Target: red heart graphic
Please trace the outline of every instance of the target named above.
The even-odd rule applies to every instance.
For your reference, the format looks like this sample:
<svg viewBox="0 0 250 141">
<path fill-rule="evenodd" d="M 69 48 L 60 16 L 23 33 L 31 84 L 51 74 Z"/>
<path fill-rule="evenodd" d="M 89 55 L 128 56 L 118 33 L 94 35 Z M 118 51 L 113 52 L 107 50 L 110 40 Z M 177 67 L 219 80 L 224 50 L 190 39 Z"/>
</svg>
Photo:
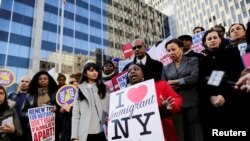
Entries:
<svg viewBox="0 0 250 141">
<path fill-rule="evenodd" d="M 135 103 L 137 103 L 143 100 L 143 99 L 147 94 L 147 86 L 143 85 L 141 85 L 137 88 L 132 88 L 128 91 L 127 95 L 129 100 Z"/>
</svg>

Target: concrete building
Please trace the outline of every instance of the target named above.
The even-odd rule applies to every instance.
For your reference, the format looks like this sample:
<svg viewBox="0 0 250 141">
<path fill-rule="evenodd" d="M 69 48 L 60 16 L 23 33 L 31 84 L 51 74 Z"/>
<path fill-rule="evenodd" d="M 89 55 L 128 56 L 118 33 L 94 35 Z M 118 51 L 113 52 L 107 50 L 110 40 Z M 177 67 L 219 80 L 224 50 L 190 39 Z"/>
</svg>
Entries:
<svg viewBox="0 0 250 141">
<path fill-rule="evenodd" d="M 19 82 L 21 76 L 28 75 L 32 75 L 41 69 L 48 70 L 55 67 L 56 73 L 63 73 L 68 74 L 80 72 L 84 63 L 88 59 L 95 60 L 100 65 L 110 57 L 118 57 L 123 58 L 123 54 L 121 48 L 122 44 L 130 42 L 137 36 L 143 37 L 147 39 L 149 45 L 153 44 L 164 36 L 163 23 L 163 15 L 159 12 L 148 6 L 144 2 L 129 0 L 0 0 L 0 68 L 7 68 L 12 70 L 17 77 L 16 82 Z"/>
<path fill-rule="evenodd" d="M 224 26 L 228 29 L 231 24 L 238 22 L 246 24 L 249 19 L 250 11 L 250 0 L 184 0 L 186 1 L 180 0 L 144 0 L 145 3 L 170 17 L 169 23 L 171 31 L 171 35 L 176 36 L 183 34 L 192 34 L 192 29 L 196 26 L 202 26 L 206 29 L 209 29 L 215 25 L 220 24 Z"/>
</svg>

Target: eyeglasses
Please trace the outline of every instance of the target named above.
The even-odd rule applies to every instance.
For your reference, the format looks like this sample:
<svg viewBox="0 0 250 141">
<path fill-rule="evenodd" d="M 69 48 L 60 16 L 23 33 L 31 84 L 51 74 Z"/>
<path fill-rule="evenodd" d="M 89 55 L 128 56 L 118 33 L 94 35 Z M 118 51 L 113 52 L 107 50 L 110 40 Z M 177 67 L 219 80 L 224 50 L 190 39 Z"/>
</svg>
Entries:
<svg viewBox="0 0 250 141">
<path fill-rule="evenodd" d="M 137 49 L 135 48 L 140 49 L 144 46 L 142 45 L 138 45 L 133 47 L 132 46 L 132 50 L 136 50 Z"/>
</svg>

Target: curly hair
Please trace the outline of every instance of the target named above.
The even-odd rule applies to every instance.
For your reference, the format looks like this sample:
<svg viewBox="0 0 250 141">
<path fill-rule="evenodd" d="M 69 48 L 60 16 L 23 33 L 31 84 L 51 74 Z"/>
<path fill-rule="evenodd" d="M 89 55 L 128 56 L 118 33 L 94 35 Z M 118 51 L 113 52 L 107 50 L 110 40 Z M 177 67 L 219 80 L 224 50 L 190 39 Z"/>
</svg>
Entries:
<svg viewBox="0 0 250 141">
<path fill-rule="evenodd" d="M 32 95 L 37 95 L 38 93 L 38 88 L 40 87 L 39 84 L 39 78 L 41 75 L 45 75 L 47 76 L 49 80 L 48 91 L 49 94 L 55 93 L 57 90 L 57 84 L 51 75 L 46 71 L 39 71 L 39 72 L 35 74 L 31 81 L 29 85 L 29 89 L 28 93 Z"/>
</svg>

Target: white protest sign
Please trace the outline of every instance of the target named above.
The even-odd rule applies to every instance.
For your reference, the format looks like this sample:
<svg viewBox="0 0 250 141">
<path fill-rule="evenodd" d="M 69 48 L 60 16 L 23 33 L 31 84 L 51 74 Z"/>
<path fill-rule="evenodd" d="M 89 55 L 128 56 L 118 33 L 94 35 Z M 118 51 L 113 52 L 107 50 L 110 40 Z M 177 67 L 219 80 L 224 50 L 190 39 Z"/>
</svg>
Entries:
<svg viewBox="0 0 250 141">
<path fill-rule="evenodd" d="M 123 61 L 119 61 L 119 73 L 121 73 L 126 65 L 130 63 L 131 62 L 133 61 L 131 60 L 125 60 Z"/>
<path fill-rule="evenodd" d="M 194 52 L 200 53 L 205 49 L 203 45 L 202 44 L 202 38 L 206 31 L 205 31 L 198 33 L 192 36 L 192 42 L 193 44 L 191 48 L 193 48 L 191 49 L 195 51 Z"/>
<path fill-rule="evenodd" d="M 115 92 L 110 94 L 110 101 L 109 118 L 110 118 L 108 126 L 108 140 L 111 141 L 154 141 L 152 140 L 159 141 L 164 141 L 164 137 L 162 127 L 157 101 L 155 86 L 153 79 L 147 81 L 136 84 L 121 90 Z"/>
<path fill-rule="evenodd" d="M 147 52 L 150 56 L 150 57 L 163 63 L 164 67 L 165 66 L 173 61 L 171 60 L 167 51 L 165 47 L 165 44 L 173 38 L 170 35 L 169 37 L 163 40 L 157 47 L 153 47 Z"/>
<path fill-rule="evenodd" d="M 54 141 L 55 139 L 55 113 L 51 112 L 51 110 L 55 107 L 51 106 L 43 106 L 45 107 L 40 107 L 28 109 L 28 112 L 29 122 L 32 134 L 32 140 L 35 141 Z"/>
</svg>

